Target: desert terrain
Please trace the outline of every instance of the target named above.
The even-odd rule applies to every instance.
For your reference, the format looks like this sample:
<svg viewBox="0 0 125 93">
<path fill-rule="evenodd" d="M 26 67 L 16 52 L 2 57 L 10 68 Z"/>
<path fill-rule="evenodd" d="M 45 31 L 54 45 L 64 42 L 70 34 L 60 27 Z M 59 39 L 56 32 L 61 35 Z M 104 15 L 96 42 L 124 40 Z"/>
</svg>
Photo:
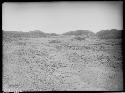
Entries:
<svg viewBox="0 0 125 93">
<path fill-rule="evenodd" d="M 79 39 L 75 37 L 77 36 L 69 36 L 61 35 L 59 36 L 42 37 L 34 38 L 23 38 L 15 40 L 10 41 L 12 42 L 3 41 L 3 78 L 3 90 L 6 91 L 119 91 L 123 90 L 122 56 L 121 45 L 122 40 L 120 39 L 107 39 L 91 38 Z"/>
</svg>

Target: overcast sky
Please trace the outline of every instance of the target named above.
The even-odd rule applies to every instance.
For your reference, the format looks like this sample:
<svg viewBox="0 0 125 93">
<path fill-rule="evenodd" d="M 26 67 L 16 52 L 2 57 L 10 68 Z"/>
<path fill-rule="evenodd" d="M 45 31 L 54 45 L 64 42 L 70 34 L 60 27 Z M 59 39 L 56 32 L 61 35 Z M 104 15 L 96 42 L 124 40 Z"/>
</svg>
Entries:
<svg viewBox="0 0 125 93">
<path fill-rule="evenodd" d="M 79 30 L 89 30 L 95 32 L 97 32 L 101 30 L 110 29 L 117 29 L 122 30 L 123 26 L 123 21 L 122 16 L 123 18 L 122 9 L 122 4 L 124 4 L 120 1 L 112 2 L 100 1 L 102 2 L 93 1 L 95 2 L 87 2 L 80 1 L 82 2 L 57 2 L 45 3 L 41 2 L 35 3 L 6 3 L 8 2 L 3 3 L 2 8 L 2 29 L 8 31 L 27 31 L 40 30 L 47 33 L 56 33 L 60 34 L 68 31 Z"/>
</svg>

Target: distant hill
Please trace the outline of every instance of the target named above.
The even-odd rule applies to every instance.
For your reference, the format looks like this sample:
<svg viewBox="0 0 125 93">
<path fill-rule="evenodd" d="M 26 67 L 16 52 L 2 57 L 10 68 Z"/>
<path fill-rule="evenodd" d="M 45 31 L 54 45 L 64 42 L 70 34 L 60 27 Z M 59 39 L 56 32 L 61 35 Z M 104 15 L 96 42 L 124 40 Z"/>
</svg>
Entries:
<svg viewBox="0 0 125 93">
<path fill-rule="evenodd" d="M 75 31 L 70 31 L 62 34 L 65 35 L 72 35 L 79 36 L 80 35 L 93 36 L 96 34 L 88 30 L 77 30 Z"/>
<path fill-rule="evenodd" d="M 35 30 L 35 31 L 24 32 L 14 31 L 3 31 L 3 39 L 4 37 L 8 37 L 12 38 L 10 37 L 16 38 L 20 37 L 33 38 L 45 37 L 50 36 L 58 36 L 58 34 L 54 33 L 45 33 L 39 30 Z"/>
<path fill-rule="evenodd" d="M 57 36 L 59 35 L 55 33 L 51 33 L 48 35 L 53 36 Z"/>
<path fill-rule="evenodd" d="M 45 33 L 39 30 L 34 30 L 36 31 L 23 32 L 19 31 L 21 32 L 17 31 L 1 31 L 3 32 L 2 37 L 3 37 L 3 41 L 7 42 L 16 41 L 22 38 L 36 38 L 45 37 L 58 36 L 58 34 L 52 33 Z"/>
<path fill-rule="evenodd" d="M 122 30 L 119 30 L 113 29 L 111 30 L 102 30 L 96 33 L 96 36 L 101 39 L 118 39 L 122 38 Z"/>
<path fill-rule="evenodd" d="M 42 37 L 46 37 L 47 35 L 47 33 L 45 33 L 39 30 L 37 30 L 33 31 L 27 32 L 27 35 L 29 35 L 29 37 L 33 38 L 31 37 L 35 38 L 39 37 L 37 38 Z M 24 32 L 24 34 L 25 34 L 25 33 Z"/>
</svg>

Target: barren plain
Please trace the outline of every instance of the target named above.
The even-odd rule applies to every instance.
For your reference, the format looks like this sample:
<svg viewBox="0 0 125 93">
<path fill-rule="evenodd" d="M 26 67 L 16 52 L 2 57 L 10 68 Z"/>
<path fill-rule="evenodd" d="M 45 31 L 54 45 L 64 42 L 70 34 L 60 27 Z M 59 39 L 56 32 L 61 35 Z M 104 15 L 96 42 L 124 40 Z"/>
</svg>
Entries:
<svg viewBox="0 0 125 93">
<path fill-rule="evenodd" d="M 97 38 L 93 39 L 89 38 L 87 38 L 84 40 L 78 40 L 73 38 L 75 37 L 67 36 L 54 36 L 56 37 L 36 38 L 25 38 L 18 40 L 10 42 L 3 42 L 3 90 L 6 91 L 119 91 L 123 90 L 122 62 L 121 39 L 115 39 L 101 40 Z"/>
</svg>

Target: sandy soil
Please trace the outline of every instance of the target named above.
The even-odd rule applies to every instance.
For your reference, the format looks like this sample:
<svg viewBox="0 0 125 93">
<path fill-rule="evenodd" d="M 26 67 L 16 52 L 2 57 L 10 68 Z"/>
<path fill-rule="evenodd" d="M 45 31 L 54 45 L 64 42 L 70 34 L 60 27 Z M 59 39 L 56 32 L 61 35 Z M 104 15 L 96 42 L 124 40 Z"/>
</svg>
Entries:
<svg viewBox="0 0 125 93">
<path fill-rule="evenodd" d="M 122 83 L 123 85 L 122 67 L 122 63 L 121 56 L 122 55 L 118 54 L 120 50 L 120 45 L 111 45 L 111 43 L 106 44 L 109 42 L 109 41 L 100 40 L 90 40 L 90 39 L 82 41 L 74 40 L 69 40 L 72 38 L 32 38 L 25 40 L 21 40 L 17 42 L 5 43 L 3 47 L 3 90 L 6 91 L 121 91 L 123 88 Z M 116 51 L 116 53 L 112 54 L 113 51 Z M 56 40 L 58 40 L 61 42 L 56 42 Z M 110 40 L 110 41 L 114 43 L 115 42 Z M 119 42 L 118 39 L 117 42 Z M 100 44 L 103 43 L 102 45 Z"/>
</svg>

